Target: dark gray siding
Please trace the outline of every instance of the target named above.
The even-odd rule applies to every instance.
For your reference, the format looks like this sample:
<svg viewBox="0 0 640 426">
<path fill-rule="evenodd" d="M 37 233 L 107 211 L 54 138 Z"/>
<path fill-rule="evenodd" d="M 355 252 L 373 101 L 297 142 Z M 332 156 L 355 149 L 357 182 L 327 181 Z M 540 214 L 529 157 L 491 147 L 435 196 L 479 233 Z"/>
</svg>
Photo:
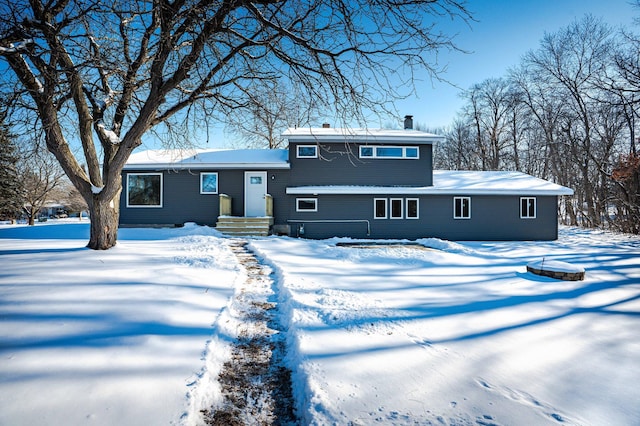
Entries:
<svg viewBox="0 0 640 426">
<path fill-rule="evenodd" d="M 453 196 L 430 196 L 400 195 L 385 196 L 361 195 L 309 195 L 308 198 L 318 198 L 318 212 L 295 212 L 295 204 L 290 212 L 292 235 L 318 239 L 339 236 L 358 238 L 403 239 L 413 239 L 434 237 L 451 240 L 552 240 L 557 238 L 557 200 L 556 196 L 537 197 L 537 217 L 533 219 L 520 219 L 520 196 L 471 196 L 471 219 L 453 219 Z M 419 219 L 373 219 L 373 198 L 419 198 Z M 345 220 L 345 223 L 317 222 L 324 220 Z M 300 227 L 304 223 L 304 234 L 300 235 Z M 346 222 L 355 218 L 364 222 Z M 367 236 L 367 220 L 371 232 Z"/>
<path fill-rule="evenodd" d="M 340 143 L 319 145 L 319 157 L 314 159 L 301 159 L 296 157 L 297 145 L 310 145 L 306 143 L 291 143 L 289 149 L 289 158 L 291 165 L 291 181 L 293 186 L 326 185 L 357 185 L 380 186 L 429 186 L 433 185 L 432 162 L 432 145 L 419 145 L 419 159 L 359 159 L 359 143 L 350 144 Z"/>
<path fill-rule="evenodd" d="M 219 212 L 219 194 L 223 193 L 232 197 L 232 216 L 244 216 L 244 170 L 209 170 L 200 170 L 163 171 L 163 207 L 126 207 L 126 185 L 128 173 L 147 173 L 152 171 L 147 170 L 141 171 L 128 170 L 123 173 L 123 190 L 121 196 L 120 225 L 181 225 L 187 222 L 193 222 L 203 225 L 215 226 Z M 284 195 L 288 184 L 288 170 L 267 170 L 267 189 L 274 199 L 274 217 L 275 223 L 286 223 L 286 215 L 289 210 L 289 199 Z M 200 172 L 218 172 L 218 194 L 200 194 Z"/>
</svg>

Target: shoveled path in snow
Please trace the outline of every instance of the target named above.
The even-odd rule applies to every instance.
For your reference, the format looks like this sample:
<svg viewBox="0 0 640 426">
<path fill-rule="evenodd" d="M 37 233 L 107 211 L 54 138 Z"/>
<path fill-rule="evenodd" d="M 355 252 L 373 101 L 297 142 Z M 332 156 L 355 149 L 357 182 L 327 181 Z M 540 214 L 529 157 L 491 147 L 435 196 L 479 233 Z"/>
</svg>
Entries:
<svg viewBox="0 0 640 426">
<path fill-rule="evenodd" d="M 278 306 L 273 287 L 274 283 L 271 277 L 272 270 L 267 266 L 261 264 L 255 256 L 247 247 L 247 242 L 243 240 L 233 240 L 229 246 L 246 272 L 247 278 L 243 286 L 235 295 L 230 307 L 230 313 L 237 321 L 237 341 L 233 343 L 230 360 L 225 363 L 218 379 L 222 388 L 223 406 L 215 410 L 203 412 L 207 424 L 231 426 L 242 425 L 277 425 L 296 424 L 291 389 L 291 371 L 285 367 L 283 360 L 286 352 L 285 340 L 279 320 Z"/>
</svg>

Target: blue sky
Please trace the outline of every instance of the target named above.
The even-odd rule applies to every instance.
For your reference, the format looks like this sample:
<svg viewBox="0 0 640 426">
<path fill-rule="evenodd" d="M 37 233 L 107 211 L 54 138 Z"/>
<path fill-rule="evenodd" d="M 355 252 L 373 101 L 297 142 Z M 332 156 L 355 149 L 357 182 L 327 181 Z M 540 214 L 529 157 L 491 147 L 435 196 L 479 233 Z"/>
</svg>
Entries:
<svg viewBox="0 0 640 426">
<path fill-rule="evenodd" d="M 444 18 L 436 24 L 446 34 L 457 34 L 455 41 L 460 48 L 471 53 L 466 54 L 458 52 L 440 55 L 440 65 L 447 64 L 448 71 L 440 76 L 451 83 L 432 81 L 426 75 L 423 81 L 416 82 L 417 95 L 396 103 L 399 116 L 395 123 L 385 120 L 379 122 L 375 119 L 368 123 L 369 127 L 400 126 L 404 115 L 412 114 L 416 123 L 432 128 L 450 125 L 463 104 L 459 96 L 461 91 L 488 78 L 504 76 L 509 68 L 518 64 L 521 56 L 529 50 L 537 48 L 545 33 L 557 31 L 587 14 L 592 14 L 614 27 L 624 26 L 633 27 L 633 18 L 640 18 L 640 9 L 631 5 L 632 0 L 468 0 L 468 8 L 476 21 L 469 25 Z M 209 143 L 205 143 L 206 137 L 202 131 L 202 141 L 195 144 L 204 147 L 222 147 L 231 145 L 233 136 L 222 131 L 222 125 L 209 128 Z M 145 138 L 145 145 L 149 148 L 159 144 L 151 138 Z"/>
<path fill-rule="evenodd" d="M 634 18 L 640 18 L 640 9 L 633 7 L 628 0 L 468 0 L 468 6 L 477 22 L 472 22 L 470 26 L 450 24 L 442 29 L 449 29 L 458 34 L 456 38 L 458 46 L 473 53 L 467 54 L 456 53 L 447 56 L 448 70 L 442 77 L 464 90 L 487 78 L 504 76 L 509 68 L 518 64 L 522 55 L 532 49 L 536 49 L 545 33 L 553 33 L 587 14 L 602 18 L 604 22 L 614 27 L 624 25 L 631 28 Z M 444 83 L 426 81 L 418 83 L 418 96 L 399 102 L 397 106 L 401 114 L 413 114 L 415 121 L 430 127 L 436 127 L 449 125 L 463 104 L 458 95 L 461 90 Z"/>
<path fill-rule="evenodd" d="M 545 33 L 554 33 L 587 14 L 601 18 L 606 23 L 615 28 L 622 26 L 632 27 L 634 18 L 640 18 L 640 9 L 634 7 L 629 0 L 468 0 L 468 8 L 476 21 L 468 24 L 444 19 L 437 23 L 439 29 L 448 34 L 457 34 L 455 41 L 458 46 L 469 53 L 454 52 L 449 54 L 442 54 L 439 58 L 440 65 L 447 65 L 447 72 L 440 76 L 449 83 L 430 80 L 426 75 L 423 81 L 416 82 L 417 91 L 416 95 L 397 102 L 396 107 L 400 116 L 396 121 L 374 118 L 367 125 L 372 128 L 402 126 L 402 116 L 409 114 L 414 116 L 414 121 L 429 128 L 437 128 L 450 125 L 464 104 L 459 95 L 461 91 L 488 78 L 505 76 L 509 68 L 517 65 L 525 52 L 537 48 Z M 223 132 L 220 125 L 209 129 L 209 144 L 202 143 L 203 147 L 219 147 L 230 146 L 234 135 Z"/>
</svg>

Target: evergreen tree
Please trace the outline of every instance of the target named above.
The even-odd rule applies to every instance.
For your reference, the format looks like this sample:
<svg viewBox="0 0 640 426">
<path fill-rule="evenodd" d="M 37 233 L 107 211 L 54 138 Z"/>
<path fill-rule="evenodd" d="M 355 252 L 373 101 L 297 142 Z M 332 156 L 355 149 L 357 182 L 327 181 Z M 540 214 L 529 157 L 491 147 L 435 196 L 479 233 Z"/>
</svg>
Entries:
<svg viewBox="0 0 640 426">
<path fill-rule="evenodd" d="M 17 148 L 6 126 L 2 124 L 0 127 L 0 220 L 7 220 L 16 219 L 20 214 L 23 202 L 22 191 L 16 165 L 18 161 Z M 4 117 L 1 117 L 2 123 Z"/>
</svg>

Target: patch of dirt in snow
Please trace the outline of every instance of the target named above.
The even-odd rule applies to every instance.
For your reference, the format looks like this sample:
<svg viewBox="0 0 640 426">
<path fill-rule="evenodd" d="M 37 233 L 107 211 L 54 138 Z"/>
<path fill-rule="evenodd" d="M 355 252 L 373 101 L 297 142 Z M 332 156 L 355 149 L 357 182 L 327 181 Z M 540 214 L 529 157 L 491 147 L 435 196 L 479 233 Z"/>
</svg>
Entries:
<svg viewBox="0 0 640 426">
<path fill-rule="evenodd" d="M 247 249 L 245 241 L 238 240 L 233 242 L 230 247 L 246 271 L 247 280 L 243 289 L 236 295 L 233 305 L 235 315 L 239 321 L 237 341 L 233 343 L 231 359 L 225 363 L 218 379 L 220 383 L 224 400 L 223 406 L 215 410 L 207 410 L 203 411 L 206 424 L 218 426 L 263 425 L 278 425 L 297 424 L 292 395 L 291 371 L 285 367 L 283 361 L 286 350 L 284 336 L 281 332 L 277 303 L 271 301 L 274 294 L 270 268 L 260 264 L 254 255 Z"/>
</svg>

